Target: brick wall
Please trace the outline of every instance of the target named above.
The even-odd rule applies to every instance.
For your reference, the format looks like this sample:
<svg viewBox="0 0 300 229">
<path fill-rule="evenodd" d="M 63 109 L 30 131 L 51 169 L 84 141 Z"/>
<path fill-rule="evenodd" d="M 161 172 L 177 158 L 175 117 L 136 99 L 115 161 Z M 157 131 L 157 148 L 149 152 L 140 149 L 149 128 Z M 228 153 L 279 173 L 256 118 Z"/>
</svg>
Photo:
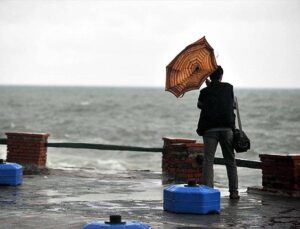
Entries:
<svg viewBox="0 0 300 229">
<path fill-rule="evenodd" d="M 279 190 L 285 192 L 300 192 L 300 154 L 261 154 L 260 157 L 262 164 L 262 184 L 264 190 Z"/>
<path fill-rule="evenodd" d="M 7 137 L 7 162 L 14 162 L 22 165 L 24 169 L 24 173 L 34 173 L 35 170 L 42 169 L 46 169 L 47 153 L 47 147 L 46 145 L 49 134 L 45 133 L 14 133 L 8 132 L 10 133 L 6 133 Z"/>
<path fill-rule="evenodd" d="M 175 138 L 163 138 L 164 143 L 162 159 L 163 184 L 174 183 L 186 183 L 191 180 L 201 183 L 202 179 L 202 164 L 197 162 L 197 155 L 203 155 L 203 149 L 204 145 L 200 143 L 196 143 L 196 140 L 189 139 Z"/>
</svg>

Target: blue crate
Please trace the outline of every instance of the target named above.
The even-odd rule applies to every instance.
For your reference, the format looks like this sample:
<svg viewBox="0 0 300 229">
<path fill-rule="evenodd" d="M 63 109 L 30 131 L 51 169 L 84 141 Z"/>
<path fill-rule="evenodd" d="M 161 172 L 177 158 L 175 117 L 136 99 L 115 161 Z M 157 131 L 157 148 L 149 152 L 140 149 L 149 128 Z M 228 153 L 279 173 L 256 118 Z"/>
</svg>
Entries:
<svg viewBox="0 0 300 229">
<path fill-rule="evenodd" d="M 121 221 L 121 216 L 117 215 L 112 215 L 111 217 L 110 215 L 110 220 L 109 222 L 101 221 L 94 221 L 84 226 L 82 229 L 151 229 L 151 227 L 149 225 L 142 223 L 138 221 L 134 221 L 124 222 Z"/>
<path fill-rule="evenodd" d="M 15 186 L 21 184 L 23 180 L 23 169 L 21 165 L 14 163 L 4 163 L 1 159 L 0 166 L 0 185 L 10 185 Z"/>
<path fill-rule="evenodd" d="M 164 189 L 163 198 L 163 206 L 164 210 L 177 213 L 187 213 L 198 214 L 219 213 L 220 211 L 220 191 L 209 187 L 204 185 L 187 185 L 181 184 L 183 185 L 171 185 Z"/>
</svg>

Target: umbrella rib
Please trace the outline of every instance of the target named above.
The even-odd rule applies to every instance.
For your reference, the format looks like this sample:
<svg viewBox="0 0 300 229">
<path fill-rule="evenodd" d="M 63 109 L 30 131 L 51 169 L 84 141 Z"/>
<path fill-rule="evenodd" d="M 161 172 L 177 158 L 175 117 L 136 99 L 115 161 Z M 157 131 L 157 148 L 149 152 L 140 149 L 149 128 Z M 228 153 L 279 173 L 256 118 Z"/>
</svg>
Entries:
<svg viewBox="0 0 300 229">
<path fill-rule="evenodd" d="M 208 76 L 217 68 L 217 65 L 213 51 L 213 49 L 208 43 L 204 37 L 188 46 L 177 55 L 167 66 L 166 70 L 167 74 L 166 81 L 166 90 L 171 92 L 178 97 L 182 94 L 190 90 L 196 89 L 200 87 Z"/>
</svg>

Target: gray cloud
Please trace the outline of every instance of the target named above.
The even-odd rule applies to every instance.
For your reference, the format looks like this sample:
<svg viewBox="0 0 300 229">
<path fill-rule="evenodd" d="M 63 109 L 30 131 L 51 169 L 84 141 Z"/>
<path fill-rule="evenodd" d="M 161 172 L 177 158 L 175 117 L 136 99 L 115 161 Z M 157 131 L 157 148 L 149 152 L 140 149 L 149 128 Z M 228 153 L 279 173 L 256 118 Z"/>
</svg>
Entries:
<svg viewBox="0 0 300 229">
<path fill-rule="evenodd" d="M 0 84 L 44 84 L 73 85 L 164 86 L 165 67 L 177 53 L 190 43 L 205 35 L 218 54 L 218 63 L 222 64 L 225 70 L 225 79 L 237 86 L 244 87 L 300 87 L 300 82 L 297 76 L 296 68 L 300 55 L 300 30 L 299 1 L 144 1 L 87 1 L 81 0 L 71 1 L 28 1 L 0 1 Z"/>
</svg>

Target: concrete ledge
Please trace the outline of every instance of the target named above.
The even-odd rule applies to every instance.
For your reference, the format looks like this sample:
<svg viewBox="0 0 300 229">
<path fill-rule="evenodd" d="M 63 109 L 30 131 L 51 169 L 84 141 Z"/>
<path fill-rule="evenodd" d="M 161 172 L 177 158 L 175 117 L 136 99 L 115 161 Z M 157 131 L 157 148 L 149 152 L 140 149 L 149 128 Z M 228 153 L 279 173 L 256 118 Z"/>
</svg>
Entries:
<svg viewBox="0 0 300 229">
<path fill-rule="evenodd" d="M 111 214 L 120 214 L 125 221 L 137 220 L 151 225 L 153 229 L 176 229 L 216 228 L 300 228 L 299 210 L 300 199 L 273 196 L 269 195 L 256 195 L 242 192 L 240 201 L 231 201 L 226 192 L 221 195 L 221 214 L 199 215 L 170 213 L 163 210 L 163 190 L 165 186 L 161 185 L 161 174 L 149 171 L 122 171 L 116 174 L 102 173 L 92 168 L 76 168 L 72 170 L 56 170 L 50 169 L 50 175 L 28 175 L 24 176 L 23 184 L 17 187 L 11 186 L 0 187 L 0 228 L 35 228 L 40 225 L 44 228 L 57 228 L 62 229 L 81 228 L 89 222 L 96 220 L 106 221 Z"/>
<path fill-rule="evenodd" d="M 26 175 L 48 175 L 50 174 L 50 170 L 46 167 L 38 167 L 37 165 L 31 164 L 25 164 L 27 165 L 23 165 L 23 174 Z"/>
<path fill-rule="evenodd" d="M 248 187 L 247 192 L 251 194 L 269 195 L 283 196 L 288 197 L 300 198 L 300 191 L 290 190 L 281 190 L 277 189 L 265 188 L 259 186 L 256 186 L 252 187 Z"/>
</svg>

